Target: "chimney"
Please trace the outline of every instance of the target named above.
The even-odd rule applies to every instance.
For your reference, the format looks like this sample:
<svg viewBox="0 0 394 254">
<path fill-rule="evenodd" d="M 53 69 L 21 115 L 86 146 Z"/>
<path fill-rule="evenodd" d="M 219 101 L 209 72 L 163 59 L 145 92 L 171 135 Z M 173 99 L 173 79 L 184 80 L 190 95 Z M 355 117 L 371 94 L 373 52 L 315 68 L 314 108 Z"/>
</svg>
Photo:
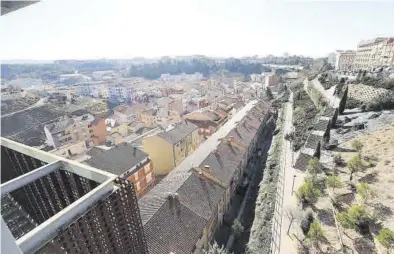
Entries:
<svg viewBox="0 0 394 254">
<path fill-rule="evenodd" d="M 231 145 L 234 143 L 234 136 L 230 136 L 228 139 L 228 144 Z"/>
<path fill-rule="evenodd" d="M 205 172 L 210 174 L 210 166 L 209 165 L 205 165 L 204 168 L 204 170 Z"/>
<path fill-rule="evenodd" d="M 212 151 L 212 155 L 213 154 L 217 156 L 218 155 L 218 151 L 219 150 L 215 149 Z"/>
</svg>

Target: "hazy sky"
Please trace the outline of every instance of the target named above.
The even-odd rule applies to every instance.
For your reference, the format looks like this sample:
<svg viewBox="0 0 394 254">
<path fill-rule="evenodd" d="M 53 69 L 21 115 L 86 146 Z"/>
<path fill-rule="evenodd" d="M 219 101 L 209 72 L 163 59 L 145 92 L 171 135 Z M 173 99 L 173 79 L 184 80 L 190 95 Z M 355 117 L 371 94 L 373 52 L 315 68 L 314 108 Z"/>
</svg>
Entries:
<svg viewBox="0 0 394 254">
<path fill-rule="evenodd" d="M 0 55 L 2 59 L 34 59 L 41 60 L 64 59 L 123 58 L 139 56 L 151 57 L 167 55 L 179 55 L 202 54 L 210 56 L 235 56 L 275 54 L 280 56 L 284 53 L 309 55 L 314 57 L 323 56 L 336 49 L 355 49 L 359 40 L 372 38 L 376 36 L 394 36 L 394 5 L 392 1 L 383 2 L 371 1 L 367 2 L 355 1 L 344 2 L 340 1 L 300 1 L 290 0 L 286 1 L 242 0 L 46 0 L 1 17 Z"/>
</svg>

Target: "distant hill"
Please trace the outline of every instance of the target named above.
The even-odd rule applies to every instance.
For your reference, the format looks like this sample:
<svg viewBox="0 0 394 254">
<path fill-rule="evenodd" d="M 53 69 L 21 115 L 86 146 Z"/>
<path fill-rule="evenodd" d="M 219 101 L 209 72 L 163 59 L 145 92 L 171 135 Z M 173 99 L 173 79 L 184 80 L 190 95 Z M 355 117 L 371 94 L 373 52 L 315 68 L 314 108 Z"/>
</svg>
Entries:
<svg viewBox="0 0 394 254">
<path fill-rule="evenodd" d="M 4 64 L 51 64 L 55 62 L 52 60 L 27 60 L 19 59 L 16 59 L 12 60 L 2 60 L 1 63 Z"/>
</svg>

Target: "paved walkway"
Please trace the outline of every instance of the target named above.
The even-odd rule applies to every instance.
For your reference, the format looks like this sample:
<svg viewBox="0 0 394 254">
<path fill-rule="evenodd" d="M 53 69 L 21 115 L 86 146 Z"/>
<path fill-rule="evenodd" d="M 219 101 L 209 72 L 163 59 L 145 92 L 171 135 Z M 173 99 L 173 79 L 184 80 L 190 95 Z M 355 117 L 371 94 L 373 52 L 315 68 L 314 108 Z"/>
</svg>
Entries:
<svg viewBox="0 0 394 254">
<path fill-rule="evenodd" d="M 281 164 L 283 191 L 281 214 L 280 245 L 279 251 L 273 253 L 279 253 L 288 254 L 297 253 L 297 242 L 292 240 L 287 234 L 287 232 L 291 222 L 289 217 L 287 214 L 290 209 L 297 206 L 297 201 L 295 197 L 295 191 L 298 187 L 301 182 L 301 177 L 293 177 L 298 175 L 297 171 L 292 167 L 292 152 L 291 145 L 290 141 L 285 140 L 283 136 L 283 148 L 281 158 L 282 164 Z M 286 105 L 284 117 L 285 117 L 283 128 L 283 134 L 290 133 L 293 129 L 292 121 L 293 119 L 293 94 L 291 93 L 289 101 Z M 293 180 L 294 182 L 294 188 L 293 185 Z"/>
</svg>

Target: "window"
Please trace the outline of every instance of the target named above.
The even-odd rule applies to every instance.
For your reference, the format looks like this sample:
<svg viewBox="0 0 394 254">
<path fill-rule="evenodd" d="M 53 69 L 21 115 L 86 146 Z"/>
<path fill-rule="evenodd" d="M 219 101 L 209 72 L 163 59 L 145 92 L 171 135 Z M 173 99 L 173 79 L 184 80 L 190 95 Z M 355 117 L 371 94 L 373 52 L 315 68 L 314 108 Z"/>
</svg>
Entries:
<svg viewBox="0 0 394 254">
<path fill-rule="evenodd" d="M 150 173 L 150 163 L 149 163 L 145 165 L 144 168 L 145 173 L 146 175 L 149 171 Z"/>
<path fill-rule="evenodd" d="M 147 174 L 146 177 L 146 182 L 149 183 L 151 182 L 152 178 L 152 172 L 151 172 Z"/>
</svg>

